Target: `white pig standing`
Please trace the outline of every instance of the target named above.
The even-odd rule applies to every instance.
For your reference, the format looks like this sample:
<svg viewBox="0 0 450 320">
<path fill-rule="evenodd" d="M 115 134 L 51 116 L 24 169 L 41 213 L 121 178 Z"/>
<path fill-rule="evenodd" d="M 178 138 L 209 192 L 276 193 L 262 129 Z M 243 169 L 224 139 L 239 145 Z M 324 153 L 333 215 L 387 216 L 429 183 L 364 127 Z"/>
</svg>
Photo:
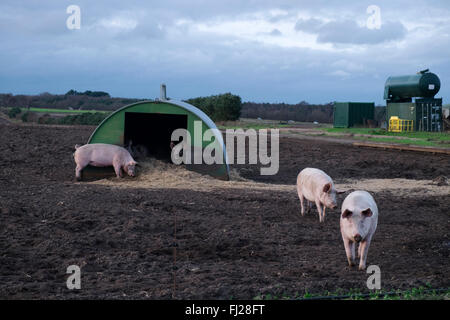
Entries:
<svg viewBox="0 0 450 320">
<path fill-rule="evenodd" d="M 76 145 L 75 148 L 74 159 L 76 163 L 76 179 L 81 181 L 81 171 L 88 165 L 99 167 L 113 166 L 117 177 L 122 177 L 122 169 L 130 176 L 135 176 L 135 166 L 137 163 L 126 149 L 120 146 L 98 143 L 96 144 L 87 144 L 82 146 Z"/>
<path fill-rule="evenodd" d="M 337 207 L 336 196 L 337 192 L 335 188 L 332 180 L 326 173 L 319 169 L 313 168 L 304 168 L 299 174 L 297 178 L 297 190 L 301 206 L 301 213 L 303 217 L 305 211 L 304 204 L 304 197 L 308 201 L 315 202 L 319 215 L 319 221 L 324 223 L 325 217 L 325 207 L 333 209 Z"/>
<path fill-rule="evenodd" d="M 367 191 L 354 191 L 346 197 L 342 205 L 340 223 L 340 227 L 348 262 L 350 266 L 355 266 L 355 249 L 356 243 L 359 243 L 358 254 L 358 258 L 360 258 L 359 266 L 359 270 L 364 270 L 366 267 L 366 261 L 369 247 L 373 236 L 377 227 L 378 217 L 378 209 L 374 199 Z"/>
</svg>

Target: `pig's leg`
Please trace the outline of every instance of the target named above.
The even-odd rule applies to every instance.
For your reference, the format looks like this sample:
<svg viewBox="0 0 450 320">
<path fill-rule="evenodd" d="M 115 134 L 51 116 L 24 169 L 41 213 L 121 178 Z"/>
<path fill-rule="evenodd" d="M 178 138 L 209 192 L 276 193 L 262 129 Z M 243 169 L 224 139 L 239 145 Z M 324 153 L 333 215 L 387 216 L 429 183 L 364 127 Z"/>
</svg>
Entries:
<svg viewBox="0 0 450 320">
<path fill-rule="evenodd" d="M 324 204 L 322 214 L 322 222 L 324 222 L 325 218 L 325 213 L 326 207 Z"/>
<path fill-rule="evenodd" d="M 114 166 L 114 170 L 116 175 L 116 177 L 120 177 L 120 168 L 116 168 L 116 166 Z"/>
<path fill-rule="evenodd" d="M 319 221 L 322 222 L 323 222 L 322 213 L 322 208 L 321 204 L 319 200 L 316 200 L 316 206 L 318 211 L 319 217 Z"/>
<path fill-rule="evenodd" d="M 303 217 L 305 212 L 304 205 L 304 198 L 300 188 L 300 186 L 297 186 L 298 195 L 300 200 L 301 208 L 301 213 Z"/>
<path fill-rule="evenodd" d="M 76 180 L 79 181 L 81 180 L 81 172 L 83 168 L 82 166 L 81 168 L 81 166 L 77 164 L 75 172 L 76 174 Z"/>
<path fill-rule="evenodd" d="M 121 170 L 121 165 L 119 163 L 115 162 L 114 163 L 113 165 L 115 173 L 118 178 L 121 178 L 122 177 Z"/>
<path fill-rule="evenodd" d="M 365 270 L 366 266 L 366 262 L 368 251 L 370 245 L 371 239 L 369 238 L 360 243 L 360 250 L 359 248 L 360 253 L 360 257 L 359 270 Z"/>
<path fill-rule="evenodd" d="M 122 160 L 121 162 L 120 157 L 115 156 L 113 160 L 113 166 L 117 177 L 120 178 L 122 177 Z"/>
<path fill-rule="evenodd" d="M 301 213 L 303 217 L 305 213 L 304 202 L 304 198 L 302 195 L 300 198 L 301 209 Z"/>
<path fill-rule="evenodd" d="M 76 180 L 79 181 L 81 180 L 81 173 L 84 168 L 90 163 L 76 158 L 75 160 L 76 164 L 76 171 L 75 169 Z"/>
<path fill-rule="evenodd" d="M 349 266 L 354 266 L 355 264 L 355 258 L 354 260 L 355 252 L 355 246 L 353 242 L 343 236 L 343 240 L 347 258 Z"/>
<path fill-rule="evenodd" d="M 311 212 L 312 204 L 312 202 L 308 200 L 307 201 L 307 213 Z"/>
</svg>

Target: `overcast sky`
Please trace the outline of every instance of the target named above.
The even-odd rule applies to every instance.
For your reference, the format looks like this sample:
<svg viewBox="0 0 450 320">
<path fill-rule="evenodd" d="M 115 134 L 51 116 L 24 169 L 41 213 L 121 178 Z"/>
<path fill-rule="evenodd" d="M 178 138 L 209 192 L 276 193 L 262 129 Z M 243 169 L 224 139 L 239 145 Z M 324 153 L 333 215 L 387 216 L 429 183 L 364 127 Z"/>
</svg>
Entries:
<svg viewBox="0 0 450 320">
<path fill-rule="evenodd" d="M 117 97 L 156 98 L 159 94 L 159 83 L 167 83 L 168 96 L 180 99 L 229 92 L 240 95 L 244 101 L 297 103 L 303 100 L 313 103 L 324 103 L 332 101 L 373 101 L 382 105 L 384 82 L 389 75 L 412 74 L 427 67 L 441 78 L 441 90 L 437 96 L 444 98 L 444 103 L 448 103 L 450 96 L 450 0 L 368 1 L 352 1 L 246 0 L 135 1 L 63 0 L 1 0 L 0 5 L 0 92 L 17 94 L 64 93 L 71 89 L 106 91 Z M 80 29 L 68 29 L 66 22 L 70 15 L 66 11 L 69 5 L 79 5 L 81 20 Z M 373 14 L 366 11 L 371 4 L 380 7 L 381 26 L 377 29 L 368 20 Z"/>
</svg>

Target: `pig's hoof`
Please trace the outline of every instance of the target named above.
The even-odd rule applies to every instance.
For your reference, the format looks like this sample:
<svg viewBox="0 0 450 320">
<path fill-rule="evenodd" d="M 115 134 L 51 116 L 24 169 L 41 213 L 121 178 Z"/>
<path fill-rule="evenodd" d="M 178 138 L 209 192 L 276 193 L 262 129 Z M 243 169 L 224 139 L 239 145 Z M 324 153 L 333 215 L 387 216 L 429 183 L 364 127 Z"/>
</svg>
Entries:
<svg viewBox="0 0 450 320">
<path fill-rule="evenodd" d="M 81 177 L 76 177 L 76 181 L 81 181 Z"/>
<path fill-rule="evenodd" d="M 361 266 L 361 264 L 358 268 L 358 270 L 362 271 L 366 269 L 366 267 L 365 266 Z"/>
</svg>

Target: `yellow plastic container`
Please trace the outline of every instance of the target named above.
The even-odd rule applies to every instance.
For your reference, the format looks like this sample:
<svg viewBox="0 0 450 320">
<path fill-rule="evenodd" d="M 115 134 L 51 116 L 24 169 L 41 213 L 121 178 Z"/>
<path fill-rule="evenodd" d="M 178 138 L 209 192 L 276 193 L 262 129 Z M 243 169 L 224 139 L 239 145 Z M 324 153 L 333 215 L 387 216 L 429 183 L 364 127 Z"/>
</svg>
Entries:
<svg viewBox="0 0 450 320">
<path fill-rule="evenodd" d="M 401 119 L 396 116 L 391 116 L 389 122 L 389 131 L 392 132 L 410 132 L 414 131 L 414 120 L 407 120 Z"/>
</svg>

